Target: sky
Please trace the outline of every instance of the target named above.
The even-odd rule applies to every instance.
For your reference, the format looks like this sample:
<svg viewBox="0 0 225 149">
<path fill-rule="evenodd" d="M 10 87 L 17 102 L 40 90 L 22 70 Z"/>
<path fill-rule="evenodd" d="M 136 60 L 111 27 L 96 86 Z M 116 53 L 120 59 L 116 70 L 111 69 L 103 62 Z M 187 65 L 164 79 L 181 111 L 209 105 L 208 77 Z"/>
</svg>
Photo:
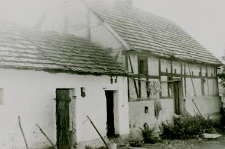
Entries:
<svg viewBox="0 0 225 149">
<path fill-rule="evenodd" d="M 217 57 L 221 59 L 221 56 L 225 54 L 224 49 L 225 51 L 225 0 L 134 0 L 134 5 L 140 8 L 155 14 L 169 19 L 173 21 L 180 26 L 193 37 L 202 45 Z"/>
<path fill-rule="evenodd" d="M 155 14 L 169 19 L 173 21 L 180 26 L 206 48 L 218 58 L 225 54 L 224 49 L 225 51 L 225 0 L 134 0 L 133 5 L 140 8 Z M 42 13 L 52 4 L 57 0 L 0 0 L 0 20 L 6 20 L 17 23 L 29 26 L 34 26 L 36 22 Z"/>
</svg>

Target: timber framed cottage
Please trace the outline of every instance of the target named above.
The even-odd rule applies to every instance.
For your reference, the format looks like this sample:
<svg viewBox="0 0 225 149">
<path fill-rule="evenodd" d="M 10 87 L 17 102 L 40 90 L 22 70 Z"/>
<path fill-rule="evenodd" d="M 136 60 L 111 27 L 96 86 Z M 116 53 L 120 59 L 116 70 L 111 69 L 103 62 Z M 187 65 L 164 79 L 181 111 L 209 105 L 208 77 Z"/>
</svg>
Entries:
<svg viewBox="0 0 225 149">
<path fill-rule="evenodd" d="M 129 73 L 128 82 L 129 114 L 130 133 L 135 136 L 139 130 L 146 122 L 149 126 L 153 127 L 157 121 L 171 121 L 174 113 L 176 114 L 191 115 L 200 114 L 206 117 L 213 117 L 218 116 L 220 110 L 221 102 L 218 93 L 217 68 L 221 63 L 220 61 L 176 24 L 169 20 L 139 9 L 132 6 L 132 1 L 120 0 L 64 0 L 52 9 L 47 11 L 39 20 L 36 27 L 42 30 L 53 30 L 58 32 L 71 34 L 89 39 L 94 43 L 108 50 L 114 58 L 126 68 Z"/>
<path fill-rule="evenodd" d="M 73 35 L 60 34 L 53 32 L 41 32 L 24 26 L 1 22 L 0 25 L 0 118 L 0 149 L 11 149 L 13 148 L 22 149 L 26 148 L 19 126 L 21 125 L 29 148 L 49 148 L 51 146 L 46 137 L 42 134 L 37 125 L 41 128 L 51 141 L 60 149 L 67 149 L 73 147 L 82 148 L 89 143 L 93 145 L 99 145 L 103 144 L 99 136 L 91 124 L 87 117 L 88 115 L 103 137 L 115 133 L 122 135 L 129 135 L 129 129 L 128 103 L 127 88 L 127 74 L 122 66 L 121 66 L 104 50 L 83 38 L 76 37 Z M 113 114 L 114 118 L 113 120 L 108 116 Z M 20 118 L 20 125 L 18 123 L 18 115 Z M 114 114 L 112 111 L 114 106 Z"/>
</svg>

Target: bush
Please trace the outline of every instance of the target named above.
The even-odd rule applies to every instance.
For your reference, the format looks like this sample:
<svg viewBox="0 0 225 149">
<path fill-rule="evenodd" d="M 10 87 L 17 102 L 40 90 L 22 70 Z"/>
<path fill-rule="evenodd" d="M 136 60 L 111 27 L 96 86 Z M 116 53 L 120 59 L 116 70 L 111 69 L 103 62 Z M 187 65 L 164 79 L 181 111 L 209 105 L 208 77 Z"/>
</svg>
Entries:
<svg viewBox="0 0 225 149">
<path fill-rule="evenodd" d="M 205 133 L 214 133 L 216 132 L 216 128 L 218 125 L 215 121 L 208 119 L 204 119 L 203 117 L 199 116 L 195 116 L 193 117 L 180 117 L 174 120 L 174 125 L 170 124 L 161 124 L 163 125 L 163 129 L 162 138 L 171 139 L 186 139 L 202 137 L 202 134 Z"/>
<path fill-rule="evenodd" d="M 42 148 L 45 149 L 54 149 L 54 147 L 50 146 L 48 147 Z"/>
<path fill-rule="evenodd" d="M 143 146 L 143 142 L 142 142 L 138 140 L 136 141 L 130 141 L 129 143 L 131 147 L 139 147 Z"/>
<path fill-rule="evenodd" d="M 104 146 L 100 147 L 97 147 L 95 148 L 88 145 L 84 147 L 86 148 L 84 149 L 107 149 L 107 147 L 102 147 Z"/>
<path fill-rule="evenodd" d="M 159 141 L 160 140 L 158 135 L 154 132 L 154 127 L 153 129 L 149 128 L 150 127 L 146 124 L 148 123 L 145 123 L 144 126 L 143 130 L 142 128 L 140 128 L 142 132 L 143 140 L 145 143 L 155 143 Z"/>
</svg>

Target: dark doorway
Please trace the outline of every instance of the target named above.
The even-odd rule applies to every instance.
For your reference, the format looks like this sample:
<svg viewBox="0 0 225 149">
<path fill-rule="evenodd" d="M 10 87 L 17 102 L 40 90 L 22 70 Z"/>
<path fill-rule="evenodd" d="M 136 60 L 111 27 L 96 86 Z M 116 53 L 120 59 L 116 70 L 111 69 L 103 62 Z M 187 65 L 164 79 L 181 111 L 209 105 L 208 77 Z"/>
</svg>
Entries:
<svg viewBox="0 0 225 149">
<path fill-rule="evenodd" d="M 57 89 L 56 92 L 56 117 L 57 135 L 57 148 L 60 149 L 70 149 L 70 139 L 69 122 L 69 104 L 71 100 L 70 97 L 70 90 L 68 89 Z"/>
<path fill-rule="evenodd" d="M 177 82 L 173 82 L 173 90 L 174 102 L 175 114 L 180 115 L 181 113 L 181 99 L 180 101 L 181 96 L 179 95 L 181 95 L 180 91 L 181 93 L 180 85 L 180 81 L 175 81 Z"/>
<path fill-rule="evenodd" d="M 106 98 L 107 114 L 107 136 L 110 137 L 115 136 L 115 132 L 114 121 L 114 98 L 113 93 L 115 92 L 111 91 L 105 91 Z"/>
</svg>

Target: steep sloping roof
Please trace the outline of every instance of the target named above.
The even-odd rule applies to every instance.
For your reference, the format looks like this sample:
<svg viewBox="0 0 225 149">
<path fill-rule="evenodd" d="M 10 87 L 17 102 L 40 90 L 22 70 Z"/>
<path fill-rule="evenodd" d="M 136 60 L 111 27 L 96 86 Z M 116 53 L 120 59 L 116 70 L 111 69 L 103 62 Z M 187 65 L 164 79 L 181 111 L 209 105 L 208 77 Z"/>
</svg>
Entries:
<svg viewBox="0 0 225 149">
<path fill-rule="evenodd" d="M 52 72 L 64 72 L 82 74 L 105 75 L 124 75 L 125 73 L 124 68 L 117 63 L 106 51 L 95 45 L 89 41 L 82 38 L 79 38 L 72 35 L 60 34 L 52 32 L 43 32 L 37 31 L 33 29 L 13 24 L 5 23 L 0 22 L 0 68 L 28 69 L 42 70 Z"/>
<path fill-rule="evenodd" d="M 202 62 L 212 64 L 220 64 L 221 62 L 207 50 L 202 46 L 182 29 L 176 24 L 169 20 L 139 9 L 134 7 L 125 5 L 124 3 L 119 1 L 114 3 L 108 0 L 85 0 L 86 5 L 102 20 L 109 24 L 117 33 L 120 36 L 129 44 L 132 50 L 142 50 L 151 51 L 152 53 L 160 56 L 173 57 L 185 60 Z"/>
</svg>

